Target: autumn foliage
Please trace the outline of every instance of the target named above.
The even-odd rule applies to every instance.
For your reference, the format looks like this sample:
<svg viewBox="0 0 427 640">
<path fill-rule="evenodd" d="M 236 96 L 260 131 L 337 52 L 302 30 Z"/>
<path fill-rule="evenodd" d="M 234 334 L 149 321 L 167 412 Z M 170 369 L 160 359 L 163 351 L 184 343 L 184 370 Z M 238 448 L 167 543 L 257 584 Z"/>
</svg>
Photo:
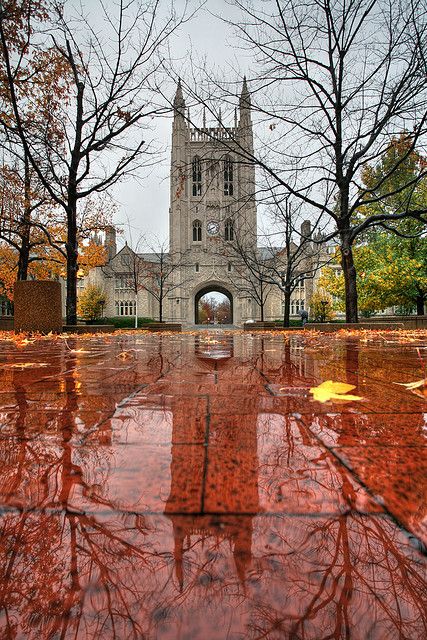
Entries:
<svg viewBox="0 0 427 640">
<path fill-rule="evenodd" d="M 92 321 L 101 317 L 106 303 L 106 295 L 102 288 L 96 285 L 88 285 L 80 295 L 78 301 L 78 313 L 81 318 L 88 321 Z"/>
</svg>

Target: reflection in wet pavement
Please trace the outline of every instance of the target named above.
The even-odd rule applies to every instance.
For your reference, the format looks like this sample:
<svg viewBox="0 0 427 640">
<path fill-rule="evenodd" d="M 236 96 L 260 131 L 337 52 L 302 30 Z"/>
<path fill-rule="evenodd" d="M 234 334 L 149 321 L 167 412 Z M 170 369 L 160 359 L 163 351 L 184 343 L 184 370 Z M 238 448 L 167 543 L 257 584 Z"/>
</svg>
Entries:
<svg viewBox="0 0 427 640">
<path fill-rule="evenodd" d="M 138 335 L 39 340 L 18 349 L 12 341 L 0 343 L 0 493 L 1 507 L 0 628 L 4 638 L 279 639 L 424 639 L 427 635 L 427 577 L 425 551 L 427 540 L 427 413 L 424 399 L 392 383 L 413 381 L 421 378 L 417 347 L 425 354 L 427 342 L 371 341 L 327 336 L 214 334 Z M 309 388 L 329 379 L 355 384 L 363 402 L 320 404 L 311 400 Z"/>
</svg>

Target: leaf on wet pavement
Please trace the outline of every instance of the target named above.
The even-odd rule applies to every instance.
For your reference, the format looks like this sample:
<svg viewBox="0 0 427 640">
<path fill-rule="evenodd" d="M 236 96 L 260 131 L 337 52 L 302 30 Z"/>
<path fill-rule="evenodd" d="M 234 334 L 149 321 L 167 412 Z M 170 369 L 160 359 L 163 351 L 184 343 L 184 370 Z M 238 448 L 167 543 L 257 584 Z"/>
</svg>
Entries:
<svg viewBox="0 0 427 640">
<path fill-rule="evenodd" d="M 135 355 L 131 352 L 136 351 L 133 349 L 129 349 L 131 350 L 124 351 L 118 354 L 117 357 L 118 358 L 122 360 L 134 359 Z"/>
<path fill-rule="evenodd" d="M 15 368 L 22 369 L 26 368 L 45 367 L 49 365 L 47 363 L 29 362 L 22 362 L 24 363 L 20 363 L 6 364 L 2 365 L 1 368 Z"/>
<path fill-rule="evenodd" d="M 363 399 L 362 397 L 350 395 L 347 393 L 355 388 L 355 386 L 346 383 L 336 382 L 329 380 L 320 384 L 319 386 L 310 388 L 310 391 L 313 395 L 313 399 L 318 401 L 324 403 L 330 400 L 359 401 Z"/>
<path fill-rule="evenodd" d="M 393 383 L 398 385 L 403 386 L 409 390 L 412 390 L 427 386 L 427 381 L 424 379 L 409 383 L 404 383 L 394 382 L 396 383 Z"/>
</svg>

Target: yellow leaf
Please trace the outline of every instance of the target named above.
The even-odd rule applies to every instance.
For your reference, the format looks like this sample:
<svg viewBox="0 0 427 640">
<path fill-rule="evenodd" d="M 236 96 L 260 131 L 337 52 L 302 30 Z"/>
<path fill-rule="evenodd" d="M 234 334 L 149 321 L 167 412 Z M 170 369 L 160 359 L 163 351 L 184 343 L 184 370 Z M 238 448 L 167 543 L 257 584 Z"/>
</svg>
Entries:
<svg viewBox="0 0 427 640">
<path fill-rule="evenodd" d="M 49 365 L 46 363 L 28 362 L 24 362 L 26 363 L 5 364 L 1 367 L 4 368 L 12 368 L 21 369 L 28 368 L 41 367 L 45 367 Z"/>
<path fill-rule="evenodd" d="M 410 390 L 416 389 L 425 386 L 427 381 L 424 379 L 410 383 L 401 383 L 395 382 L 395 384 L 402 386 Z"/>
<path fill-rule="evenodd" d="M 313 399 L 323 403 L 332 400 L 358 401 L 364 399 L 360 397 L 349 395 L 343 395 L 352 390 L 356 387 L 347 383 L 335 382 L 329 380 L 320 384 L 318 387 L 310 388 L 310 391 L 313 395 Z"/>
</svg>

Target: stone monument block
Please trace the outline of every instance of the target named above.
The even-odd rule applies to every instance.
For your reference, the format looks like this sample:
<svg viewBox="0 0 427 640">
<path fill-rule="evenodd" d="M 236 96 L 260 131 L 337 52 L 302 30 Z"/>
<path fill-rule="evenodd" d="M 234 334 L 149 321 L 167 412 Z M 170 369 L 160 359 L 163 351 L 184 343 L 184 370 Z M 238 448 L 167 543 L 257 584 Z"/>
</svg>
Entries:
<svg viewBox="0 0 427 640">
<path fill-rule="evenodd" d="M 41 281 L 17 281 L 14 285 L 14 312 L 15 332 L 36 332 L 47 333 L 51 332 L 58 333 L 62 331 L 62 319 L 61 286 L 59 282 L 51 280 Z"/>
</svg>

